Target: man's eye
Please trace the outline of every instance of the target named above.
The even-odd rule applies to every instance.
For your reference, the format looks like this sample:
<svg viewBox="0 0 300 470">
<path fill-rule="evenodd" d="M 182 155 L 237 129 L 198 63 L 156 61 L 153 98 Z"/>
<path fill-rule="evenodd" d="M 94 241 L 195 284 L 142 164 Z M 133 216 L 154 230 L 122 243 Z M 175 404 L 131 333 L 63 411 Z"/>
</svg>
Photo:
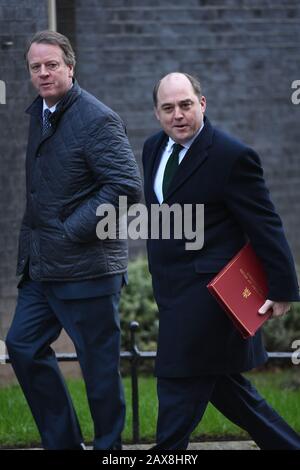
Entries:
<svg viewBox="0 0 300 470">
<path fill-rule="evenodd" d="M 40 68 L 40 65 L 33 65 L 30 67 L 33 72 L 37 72 Z"/>
<path fill-rule="evenodd" d="M 174 109 L 171 107 L 165 107 L 162 109 L 166 112 L 170 112 Z"/>
<path fill-rule="evenodd" d="M 58 68 L 59 64 L 54 62 L 52 63 L 47 64 L 47 68 L 51 70 L 54 70 Z"/>
</svg>

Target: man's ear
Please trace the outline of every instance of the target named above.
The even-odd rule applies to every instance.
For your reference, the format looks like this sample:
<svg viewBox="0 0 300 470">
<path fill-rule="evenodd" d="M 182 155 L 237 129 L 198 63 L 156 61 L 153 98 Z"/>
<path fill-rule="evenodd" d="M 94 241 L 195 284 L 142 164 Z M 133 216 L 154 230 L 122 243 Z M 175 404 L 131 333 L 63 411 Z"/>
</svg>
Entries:
<svg viewBox="0 0 300 470">
<path fill-rule="evenodd" d="M 203 113 L 205 112 L 206 108 L 206 100 L 205 96 L 202 96 L 200 102 L 201 108 Z"/>
<path fill-rule="evenodd" d="M 74 74 L 74 66 L 72 65 L 68 65 L 69 71 L 69 78 L 73 78 Z"/>
</svg>

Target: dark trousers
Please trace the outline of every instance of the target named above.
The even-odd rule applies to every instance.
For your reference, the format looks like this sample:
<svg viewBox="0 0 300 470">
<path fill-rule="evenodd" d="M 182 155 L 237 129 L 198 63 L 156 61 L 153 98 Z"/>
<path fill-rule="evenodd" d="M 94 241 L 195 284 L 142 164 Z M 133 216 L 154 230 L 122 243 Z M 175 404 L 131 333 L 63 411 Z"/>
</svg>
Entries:
<svg viewBox="0 0 300 470">
<path fill-rule="evenodd" d="M 159 411 L 157 429 L 157 444 L 154 449 L 182 450 L 187 448 L 191 433 L 200 422 L 209 401 L 225 416 L 234 423 L 248 432 L 259 447 L 264 450 L 300 450 L 300 437 L 267 403 L 247 379 L 240 374 L 219 376 L 207 375 L 193 378 L 158 378 Z"/>
<path fill-rule="evenodd" d="M 118 307 L 120 293 L 89 298 L 64 300 L 57 298 L 46 284 L 28 280 L 20 287 L 16 312 L 6 342 L 9 355 L 15 372 L 30 407 L 40 433 L 44 449 L 67 449 L 80 448 L 80 444 L 83 440 L 76 414 L 53 351 L 50 346 L 64 328 L 74 343 L 84 380 L 95 432 L 94 449 L 111 449 L 120 447 L 120 437 L 124 425 L 125 411 L 123 392 L 119 371 L 120 333 Z"/>
</svg>

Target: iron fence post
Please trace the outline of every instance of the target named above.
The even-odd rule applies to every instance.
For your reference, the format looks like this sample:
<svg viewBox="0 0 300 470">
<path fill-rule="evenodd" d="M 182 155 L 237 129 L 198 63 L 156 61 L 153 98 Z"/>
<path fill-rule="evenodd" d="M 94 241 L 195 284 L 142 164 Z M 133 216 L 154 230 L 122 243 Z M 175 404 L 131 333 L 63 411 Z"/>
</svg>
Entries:
<svg viewBox="0 0 300 470">
<path fill-rule="evenodd" d="M 137 347 L 136 342 L 135 333 L 139 327 L 139 323 L 133 320 L 130 324 L 130 346 L 132 355 L 131 360 L 131 374 L 132 396 L 132 439 L 133 443 L 138 443 L 140 438 L 139 437 L 139 401 L 138 378 L 138 365 L 140 356 L 140 352 Z"/>
</svg>

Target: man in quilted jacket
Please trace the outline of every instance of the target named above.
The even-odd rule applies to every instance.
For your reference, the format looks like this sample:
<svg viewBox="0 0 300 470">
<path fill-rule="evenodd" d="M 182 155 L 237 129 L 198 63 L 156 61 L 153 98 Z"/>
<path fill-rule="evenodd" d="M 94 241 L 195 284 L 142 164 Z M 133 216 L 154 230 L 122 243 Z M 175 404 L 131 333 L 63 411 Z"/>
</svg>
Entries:
<svg viewBox="0 0 300 470">
<path fill-rule="evenodd" d="M 80 87 L 74 78 L 75 56 L 69 41 L 64 35 L 51 31 L 38 32 L 30 41 L 25 56 L 32 83 L 39 95 L 27 110 L 30 117 L 30 125 L 26 161 L 26 208 L 20 232 L 17 275 L 21 275 L 16 311 L 7 339 L 7 347 L 12 364 L 36 422 L 45 449 L 81 449 L 83 440 L 77 417 L 51 346 L 64 328 L 74 343 L 84 379 L 95 432 L 94 449 L 117 449 L 121 447 L 120 435 L 124 424 L 125 407 L 119 372 L 120 332 L 118 306 L 121 288 L 125 281 L 127 265 L 127 241 L 120 238 L 97 238 L 96 229 L 99 218 L 96 214 L 98 206 L 108 204 L 118 208 L 119 196 L 127 196 L 128 205 L 139 201 L 141 184 L 137 165 L 127 138 L 123 124 L 118 115 Z"/>
</svg>

